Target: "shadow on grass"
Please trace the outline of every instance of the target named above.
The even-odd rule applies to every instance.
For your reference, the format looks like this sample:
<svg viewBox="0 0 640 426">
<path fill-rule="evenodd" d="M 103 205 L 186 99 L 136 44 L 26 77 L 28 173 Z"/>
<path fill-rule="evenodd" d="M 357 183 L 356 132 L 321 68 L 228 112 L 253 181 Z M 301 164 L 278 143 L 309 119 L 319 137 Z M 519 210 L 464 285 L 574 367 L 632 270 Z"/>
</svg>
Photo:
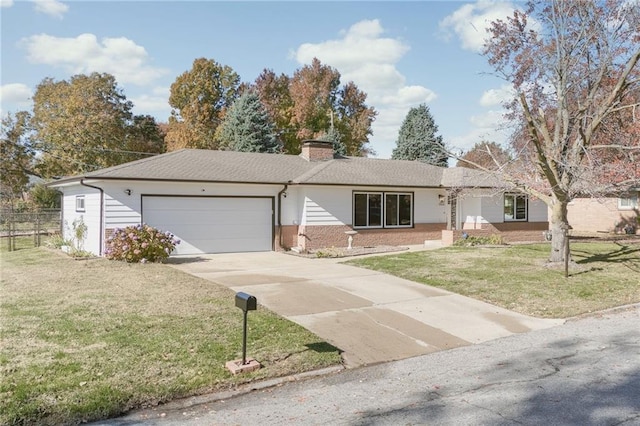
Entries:
<svg viewBox="0 0 640 426">
<path fill-rule="evenodd" d="M 586 250 L 572 249 L 572 254 L 584 256 L 584 259 L 578 260 L 576 262 L 577 264 L 586 265 L 597 262 L 610 263 L 619 263 L 635 271 L 640 271 L 640 245 L 627 245 L 617 242 L 613 243 L 620 248 L 616 250 L 605 253 L 593 253 Z"/>
<path fill-rule="evenodd" d="M 305 344 L 305 345 L 308 349 L 318 353 L 327 353 L 336 352 L 340 354 L 343 352 L 343 351 L 336 347 L 328 343 L 324 342 L 319 342 L 315 343 Z"/>
<path fill-rule="evenodd" d="M 198 256 L 187 256 L 183 257 L 169 257 L 166 262 L 166 263 L 171 264 L 185 264 L 194 263 L 205 262 L 209 259 Z"/>
</svg>

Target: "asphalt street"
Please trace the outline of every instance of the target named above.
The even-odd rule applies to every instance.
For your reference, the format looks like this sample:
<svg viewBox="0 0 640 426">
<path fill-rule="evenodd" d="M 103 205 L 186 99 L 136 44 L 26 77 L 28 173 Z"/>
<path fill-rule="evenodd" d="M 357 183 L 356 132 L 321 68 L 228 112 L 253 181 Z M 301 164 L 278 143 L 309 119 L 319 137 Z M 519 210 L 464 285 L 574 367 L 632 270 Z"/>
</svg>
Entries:
<svg viewBox="0 0 640 426">
<path fill-rule="evenodd" d="M 220 394 L 184 400 L 151 409 L 133 412 L 124 417 L 98 423 L 106 425 L 363 425 L 640 425 L 640 304 L 630 307 L 570 320 L 560 326 L 513 335 L 470 346 L 466 346 L 403 360 L 335 372 L 314 378 L 284 380 L 277 385 L 251 391 L 247 387 L 236 395 Z"/>
</svg>

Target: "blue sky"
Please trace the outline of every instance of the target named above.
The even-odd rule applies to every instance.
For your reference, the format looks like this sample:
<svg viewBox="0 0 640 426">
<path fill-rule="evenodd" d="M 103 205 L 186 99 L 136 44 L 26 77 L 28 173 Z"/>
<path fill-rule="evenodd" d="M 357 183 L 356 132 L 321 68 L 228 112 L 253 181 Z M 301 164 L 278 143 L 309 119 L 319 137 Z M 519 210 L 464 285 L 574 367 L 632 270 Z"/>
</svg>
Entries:
<svg viewBox="0 0 640 426">
<path fill-rule="evenodd" d="M 247 82 L 253 82 L 265 67 L 289 75 L 316 57 L 340 71 L 342 84 L 352 79 L 368 96 L 367 102 L 379 112 L 370 141 L 379 158 L 390 158 L 401 123 L 409 109 L 423 103 L 428 105 L 446 143 L 451 147 L 467 149 L 483 139 L 502 142 L 506 133 L 501 130 L 501 101 L 509 94 L 504 82 L 491 75 L 486 60 L 480 53 L 487 23 L 512 13 L 514 4 L 487 0 L 471 3 L 450 1 L 374 2 L 308 2 L 116 1 L 0 0 L 1 26 L 1 114 L 31 108 L 30 98 L 42 78 L 66 79 L 77 73 L 106 72 L 115 75 L 119 86 L 134 104 L 134 114 L 152 114 L 158 121 L 166 121 L 171 110 L 168 104 L 169 87 L 178 75 L 190 69 L 194 58 L 205 57 L 231 67 Z"/>
</svg>

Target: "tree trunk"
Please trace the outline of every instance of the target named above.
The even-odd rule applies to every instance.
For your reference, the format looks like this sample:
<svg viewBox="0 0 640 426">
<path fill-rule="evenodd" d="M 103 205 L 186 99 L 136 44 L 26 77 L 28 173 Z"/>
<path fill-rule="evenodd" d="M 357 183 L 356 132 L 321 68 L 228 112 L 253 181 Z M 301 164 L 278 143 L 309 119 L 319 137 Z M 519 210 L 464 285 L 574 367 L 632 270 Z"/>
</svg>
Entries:
<svg viewBox="0 0 640 426">
<path fill-rule="evenodd" d="M 568 233 L 569 225 L 567 217 L 567 208 L 568 202 L 555 200 L 551 207 L 551 230 L 552 234 L 550 262 L 565 262 L 565 251 L 568 246 Z M 568 261 L 568 255 L 566 260 Z"/>
</svg>

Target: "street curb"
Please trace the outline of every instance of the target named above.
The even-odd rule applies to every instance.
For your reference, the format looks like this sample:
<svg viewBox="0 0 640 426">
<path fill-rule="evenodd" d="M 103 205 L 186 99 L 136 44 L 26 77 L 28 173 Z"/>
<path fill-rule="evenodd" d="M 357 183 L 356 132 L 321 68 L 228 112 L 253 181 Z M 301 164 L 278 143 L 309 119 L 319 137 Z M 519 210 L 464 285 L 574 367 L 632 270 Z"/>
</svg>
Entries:
<svg viewBox="0 0 640 426">
<path fill-rule="evenodd" d="M 637 309 L 640 310 L 640 303 L 633 303 L 631 304 L 618 306 L 602 310 L 584 313 L 572 317 L 564 318 L 565 322 L 576 321 L 586 318 L 595 317 L 601 317 L 610 314 L 614 314 L 619 312 Z"/>
<path fill-rule="evenodd" d="M 226 391 L 222 391 L 170 401 L 166 403 L 153 407 L 133 411 L 125 414 L 123 418 L 129 418 L 151 409 L 156 410 L 160 410 L 168 412 L 188 409 L 192 407 L 211 403 L 229 399 L 256 391 L 276 387 L 286 383 L 296 382 L 316 377 L 338 373 L 346 369 L 343 365 L 340 365 L 316 370 L 314 370 L 281 377 L 242 384 L 235 389 Z"/>
</svg>

